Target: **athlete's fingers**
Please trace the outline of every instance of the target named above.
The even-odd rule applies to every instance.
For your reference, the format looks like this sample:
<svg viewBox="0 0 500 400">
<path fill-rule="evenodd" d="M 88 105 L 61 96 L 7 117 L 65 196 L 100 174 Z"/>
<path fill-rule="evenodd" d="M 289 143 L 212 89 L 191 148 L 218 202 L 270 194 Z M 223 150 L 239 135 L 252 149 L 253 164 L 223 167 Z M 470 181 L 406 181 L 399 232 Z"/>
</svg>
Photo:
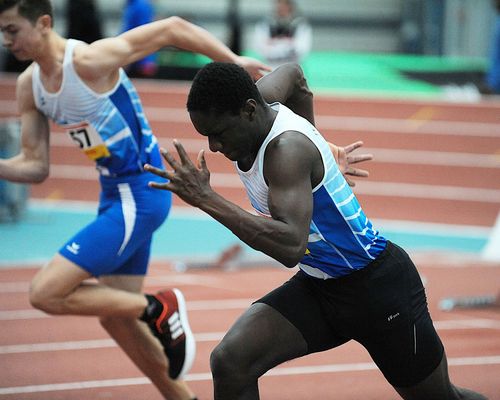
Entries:
<svg viewBox="0 0 500 400">
<path fill-rule="evenodd" d="M 179 155 L 180 160 L 183 165 L 189 164 L 193 164 L 182 144 L 176 139 L 174 139 L 173 143 Z"/>
<path fill-rule="evenodd" d="M 366 153 L 368 154 L 352 155 L 348 156 L 348 160 L 349 164 L 353 164 L 362 162 L 367 161 L 373 160 L 374 157 L 373 154 L 372 154 Z"/>
<path fill-rule="evenodd" d="M 197 161 L 197 165 L 198 169 L 200 169 L 204 171 L 208 171 L 205 158 L 205 152 L 202 148 L 198 154 Z"/>
<path fill-rule="evenodd" d="M 359 177 L 369 177 L 369 172 L 366 170 L 361 169 L 357 168 L 349 168 L 345 171 L 345 175 L 346 174 Z"/>
<path fill-rule="evenodd" d="M 148 186 L 152 188 L 164 190 L 170 190 L 170 188 L 169 183 L 162 183 L 151 181 L 149 183 L 148 181 Z"/>
<path fill-rule="evenodd" d="M 144 167 L 145 170 L 152 173 L 156 175 L 164 178 L 169 179 L 169 174 L 167 170 L 157 168 L 149 164 L 145 164 Z"/>
<path fill-rule="evenodd" d="M 363 146 L 363 141 L 357 141 L 355 142 L 350 144 L 344 147 L 344 149 L 347 154 L 357 149 L 358 148 Z"/>
<path fill-rule="evenodd" d="M 161 148 L 160 151 L 163 157 L 166 161 L 174 170 L 174 171 L 178 169 L 178 162 L 168 150 L 164 148 Z"/>
</svg>

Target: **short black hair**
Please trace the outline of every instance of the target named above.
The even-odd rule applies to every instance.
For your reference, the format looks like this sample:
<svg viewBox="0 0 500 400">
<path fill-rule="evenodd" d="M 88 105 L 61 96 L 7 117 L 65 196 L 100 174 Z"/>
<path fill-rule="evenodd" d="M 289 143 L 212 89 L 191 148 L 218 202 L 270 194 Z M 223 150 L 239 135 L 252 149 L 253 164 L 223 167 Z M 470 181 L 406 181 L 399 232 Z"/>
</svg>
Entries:
<svg viewBox="0 0 500 400">
<path fill-rule="evenodd" d="M 0 0 L 0 13 L 1 13 L 18 5 L 18 13 L 23 17 L 29 20 L 33 25 L 38 19 L 38 18 L 44 15 L 49 15 L 53 20 L 53 10 L 52 5 L 50 0 Z"/>
<path fill-rule="evenodd" d="M 195 111 L 209 112 L 214 111 L 218 114 L 229 112 L 236 116 L 243 107 L 248 99 L 252 98 L 261 104 L 265 104 L 251 76 L 242 68 L 236 64 L 216 62 L 211 62 L 198 71 L 193 81 L 188 97 L 187 104 L 188 112 Z"/>
</svg>

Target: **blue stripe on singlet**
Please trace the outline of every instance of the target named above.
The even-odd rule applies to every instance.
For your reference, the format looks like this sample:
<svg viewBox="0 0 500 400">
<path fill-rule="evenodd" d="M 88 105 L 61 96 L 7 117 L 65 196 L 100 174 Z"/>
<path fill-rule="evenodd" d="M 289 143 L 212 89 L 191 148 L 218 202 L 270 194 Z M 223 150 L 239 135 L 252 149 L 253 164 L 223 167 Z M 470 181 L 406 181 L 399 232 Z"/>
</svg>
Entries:
<svg viewBox="0 0 500 400">
<path fill-rule="evenodd" d="M 312 220 L 324 238 L 334 243 L 339 248 L 347 249 L 353 247 L 353 234 L 345 219 L 338 210 L 334 203 L 334 201 L 324 186 L 322 186 L 313 194 L 314 202 L 314 206 Z"/>
<path fill-rule="evenodd" d="M 120 84 L 116 91 L 109 97 L 111 101 L 119 111 L 123 117 L 126 121 L 132 133 L 138 149 L 142 148 L 141 147 L 141 127 L 136 115 L 136 111 L 133 105 L 132 100 L 129 93 L 123 84 Z"/>
</svg>

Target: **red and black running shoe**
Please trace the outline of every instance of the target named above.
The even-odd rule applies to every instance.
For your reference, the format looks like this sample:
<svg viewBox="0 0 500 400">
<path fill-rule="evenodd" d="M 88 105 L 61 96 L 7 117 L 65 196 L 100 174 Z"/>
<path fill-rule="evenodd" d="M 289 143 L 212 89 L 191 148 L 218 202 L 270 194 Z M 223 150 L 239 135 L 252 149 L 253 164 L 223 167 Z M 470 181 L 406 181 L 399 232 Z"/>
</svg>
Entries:
<svg viewBox="0 0 500 400">
<path fill-rule="evenodd" d="M 163 305 L 163 309 L 160 315 L 149 324 L 153 333 L 160 341 L 162 345 L 169 362 L 169 376 L 173 379 L 181 379 L 190 369 L 194 360 L 196 349 L 194 337 L 189 325 L 184 297 L 180 290 L 176 289 L 169 289 L 158 293 L 154 297 Z"/>
</svg>

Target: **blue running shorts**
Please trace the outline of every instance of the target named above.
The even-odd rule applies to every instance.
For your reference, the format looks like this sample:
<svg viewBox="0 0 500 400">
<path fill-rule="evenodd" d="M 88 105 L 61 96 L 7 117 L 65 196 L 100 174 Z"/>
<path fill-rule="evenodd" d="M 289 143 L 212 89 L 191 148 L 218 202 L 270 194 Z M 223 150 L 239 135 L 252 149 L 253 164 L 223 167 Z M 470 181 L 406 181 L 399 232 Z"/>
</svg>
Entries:
<svg viewBox="0 0 500 400">
<path fill-rule="evenodd" d="M 144 275 L 147 270 L 153 232 L 165 221 L 171 206 L 171 192 L 148 187 L 148 181 L 161 181 L 161 178 L 149 173 L 143 173 L 120 178 L 101 177 L 101 191 L 98 214 L 95 220 L 81 230 L 64 244 L 58 253 L 95 276 L 119 274 L 128 275 Z"/>
</svg>

